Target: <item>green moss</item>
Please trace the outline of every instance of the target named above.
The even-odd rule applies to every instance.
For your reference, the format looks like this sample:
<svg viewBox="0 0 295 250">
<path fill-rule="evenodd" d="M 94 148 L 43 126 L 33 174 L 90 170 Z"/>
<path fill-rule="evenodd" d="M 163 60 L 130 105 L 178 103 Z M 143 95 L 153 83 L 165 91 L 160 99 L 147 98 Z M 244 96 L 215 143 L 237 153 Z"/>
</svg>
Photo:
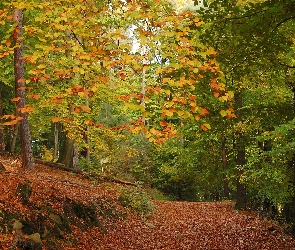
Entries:
<svg viewBox="0 0 295 250">
<path fill-rule="evenodd" d="M 30 197 L 32 192 L 32 189 L 29 183 L 19 183 L 17 187 L 16 192 L 17 195 L 21 200 L 24 204 L 28 203 Z"/>
</svg>

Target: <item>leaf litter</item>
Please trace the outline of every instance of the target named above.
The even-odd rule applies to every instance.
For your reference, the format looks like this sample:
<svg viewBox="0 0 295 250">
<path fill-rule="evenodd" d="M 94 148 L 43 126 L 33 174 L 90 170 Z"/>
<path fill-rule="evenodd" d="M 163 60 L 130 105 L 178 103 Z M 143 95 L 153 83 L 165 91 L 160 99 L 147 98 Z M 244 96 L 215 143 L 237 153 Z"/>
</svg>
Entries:
<svg viewBox="0 0 295 250">
<path fill-rule="evenodd" d="M 120 205 L 119 198 L 121 185 L 116 183 L 96 182 L 81 175 L 68 172 L 37 164 L 34 171 L 24 171 L 20 168 L 19 159 L 6 156 L 0 156 L 0 160 L 3 164 L 6 170 L 0 173 L 0 216 L 4 211 L 16 214 L 21 214 L 31 219 L 36 213 L 34 207 L 48 206 L 55 211 L 61 213 L 63 209 L 63 200 L 68 199 L 86 204 L 99 200 L 107 204 L 111 202 L 113 207 L 125 216 L 113 218 L 102 217 L 98 218 L 104 222 L 105 232 L 98 226 L 85 228 L 70 223 L 71 231 L 63 233 L 63 238 L 58 240 L 61 249 L 69 250 L 80 249 L 125 250 L 130 249 L 157 250 L 155 249 L 176 250 L 184 249 L 193 250 L 201 249 L 206 250 L 290 250 L 295 249 L 295 240 L 290 236 L 284 233 L 283 229 L 276 222 L 265 220 L 255 212 L 239 211 L 235 210 L 233 202 L 228 201 L 220 202 L 169 202 L 153 201 L 156 208 L 148 217 L 143 217 L 131 212 Z M 4 230 L 0 217 L 0 249 L 10 249 L 15 239 L 14 230 Z M 21 201 L 16 192 L 19 183 L 29 183 L 32 188 L 32 194 L 29 199 L 30 206 Z M 41 234 L 42 244 L 42 250 L 51 249 L 46 239 Z M 75 244 L 65 240 L 75 238 Z"/>
</svg>

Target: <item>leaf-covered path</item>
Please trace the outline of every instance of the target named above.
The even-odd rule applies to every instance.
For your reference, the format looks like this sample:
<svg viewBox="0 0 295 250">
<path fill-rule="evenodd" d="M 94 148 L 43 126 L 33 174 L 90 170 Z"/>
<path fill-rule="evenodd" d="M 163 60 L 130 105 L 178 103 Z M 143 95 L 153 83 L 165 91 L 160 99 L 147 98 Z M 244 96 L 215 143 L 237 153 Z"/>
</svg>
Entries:
<svg viewBox="0 0 295 250">
<path fill-rule="evenodd" d="M 282 230 L 275 224 L 261 219 L 254 213 L 237 212 L 230 203 L 219 202 L 211 203 L 179 202 L 156 202 L 157 209 L 150 218 L 144 221 L 137 218 L 131 218 L 120 223 L 109 230 L 108 234 L 102 235 L 93 241 L 92 249 L 154 249 L 187 249 L 194 250 L 198 249 L 231 250 L 237 249 L 246 250 L 256 250 L 295 249 L 295 243 L 293 239 L 283 234 Z"/>
<path fill-rule="evenodd" d="M 283 233 L 283 229 L 276 224 L 263 219 L 255 213 L 236 211 L 232 202 L 167 202 L 153 201 L 156 208 L 148 218 L 143 218 L 127 211 L 120 205 L 119 196 L 121 184 L 104 182 L 96 183 L 83 176 L 37 164 L 35 171 L 22 171 L 18 159 L 0 156 L 0 161 L 5 168 L 0 174 L 0 250 L 17 249 L 29 249 L 11 247 L 19 236 L 14 228 L 14 222 L 22 221 L 31 226 L 22 228 L 21 239 L 25 242 L 33 235 L 38 233 L 42 241 L 42 250 L 62 249 L 67 250 L 156 250 L 160 249 L 171 250 L 199 250 L 288 250 L 295 249 L 295 240 Z M 25 200 L 17 194 L 18 185 L 28 183 L 33 192 Z M 93 227 L 93 215 L 98 215 L 98 226 Z M 110 216 L 109 212 L 124 215 L 118 217 Z M 64 227 L 61 221 L 68 220 L 69 224 Z M 56 246 L 51 248 L 53 242 Z M 92 210 L 94 205 L 97 210 Z"/>
</svg>

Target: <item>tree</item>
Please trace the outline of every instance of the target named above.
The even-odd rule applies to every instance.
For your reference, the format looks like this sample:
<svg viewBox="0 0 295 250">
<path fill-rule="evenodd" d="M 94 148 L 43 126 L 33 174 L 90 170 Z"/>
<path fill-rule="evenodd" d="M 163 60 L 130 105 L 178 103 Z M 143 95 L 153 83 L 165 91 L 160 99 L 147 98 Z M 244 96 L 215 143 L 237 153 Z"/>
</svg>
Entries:
<svg viewBox="0 0 295 250">
<path fill-rule="evenodd" d="M 28 118 L 28 112 L 29 108 L 26 104 L 25 85 L 24 64 L 23 41 L 23 11 L 16 8 L 13 13 L 13 19 L 16 25 L 14 32 L 14 40 L 15 44 L 14 53 L 14 60 L 15 80 L 15 84 L 16 98 L 15 98 L 17 110 L 18 119 L 20 120 L 20 137 L 22 157 L 22 167 L 26 169 L 34 169 L 34 160 L 32 150 L 31 139 Z"/>
</svg>

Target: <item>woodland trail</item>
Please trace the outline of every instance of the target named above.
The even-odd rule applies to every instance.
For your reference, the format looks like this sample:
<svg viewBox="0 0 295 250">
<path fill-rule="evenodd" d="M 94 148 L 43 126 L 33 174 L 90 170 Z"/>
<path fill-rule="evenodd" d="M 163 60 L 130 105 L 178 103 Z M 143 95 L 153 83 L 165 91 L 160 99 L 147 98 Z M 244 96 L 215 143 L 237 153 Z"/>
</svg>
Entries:
<svg viewBox="0 0 295 250">
<path fill-rule="evenodd" d="M 233 209 L 233 204 L 224 202 L 201 203 L 191 202 L 156 202 L 157 209 L 149 219 L 145 220 L 141 220 L 138 218 L 131 218 L 116 225 L 116 227 L 109 230 L 108 234 L 103 235 L 93 246 L 93 249 L 148 249 L 153 250 L 160 249 L 175 250 L 173 249 L 206 250 L 272 250 L 288 250 L 295 249 L 295 242 L 291 237 L 284 235 L 281 228 L 274 223 L 262 219 L 255 213 L 243 212 L 239 212 Z"/>
<path fill-rule="evenodd" d="M 40 232 L 43 244 L 42 250 L 62 249 L 69 250 L 179 250 L 295 250 L 295 240 L 284 233 L 282 228 L 275 223 L 263 219 L 257 213 L 238 211 L 234 209 L 233 202 L 167 202 L 153 201 L 156 208 L 148 218 L 143 218 L 123 208 L 119 201 L 119 191 L 123 184 L 102 182 L 94 182 L 82 175 L 71 173 L 39 164 L 36 164 L 35 171 L 24 171 L 20 169 L 19 159 L 4 156 L 0 156 L 0 161 L 5 166 L 0 175 L 0 249 L 16 249 L 11 247 L 16 237 L 15 232 L 10 231 L 12 221 L 7 214 L 18 216 L 13 218 L 29 221 L 37 231 L 32 231 L 31 233 Z M 90 211 L 95 201 L 105 205 L 99 209 L 105 209 L 98 219 L 103 225 L 104 231 L 98 226 L 92 227 L 93 213 L 77 214 L 68 206 L 86 206 L 83 211 Z M 27 200 L 23 200 L 17 194 L 18 184 L 29 183 L 32 192 Z M 54 218 L 65 218 L 70 219 L 70 230 L 61 231 L 60 222 Z M 56 227 L 59 234 L 53 238 L 46 238 L 45 231 L 51 229 L 51 234 Z M 104 212 L 115 211 L 126 215 L 122 217 L 108 217 Z M 55 241 L 57 247 L 51 248 L 49 242 Z M 22 237 L 27 240 L 29 232 Z M 41 223 L 38 218 L 43 218 Z"/>
</svg>

